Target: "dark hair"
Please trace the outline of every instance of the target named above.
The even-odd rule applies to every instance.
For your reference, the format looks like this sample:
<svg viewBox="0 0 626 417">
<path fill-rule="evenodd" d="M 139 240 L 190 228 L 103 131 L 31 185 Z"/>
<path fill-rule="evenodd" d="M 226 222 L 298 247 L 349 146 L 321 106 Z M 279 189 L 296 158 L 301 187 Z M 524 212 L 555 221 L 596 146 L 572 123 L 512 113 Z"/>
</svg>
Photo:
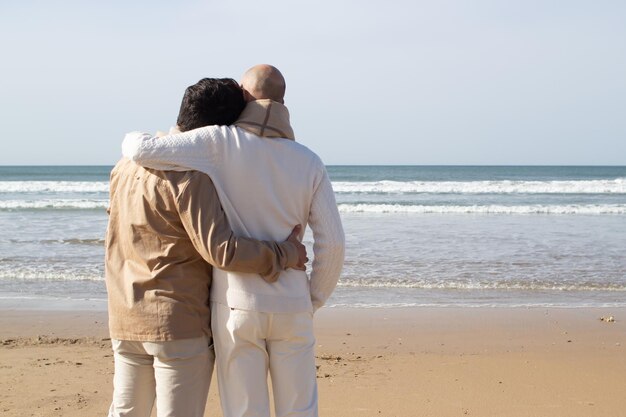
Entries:
<svg viewBox="0 0 626 417">
<path fill-rule="evenodd" d="M 236 121 L 245 105 L 243 92 L 235 80 L 228 78 L 204 78 L 186 89 L 181 105 L 177 121 L 177 125 L 182 132 L 210 125 L 230 125 Z"/>
</svg>

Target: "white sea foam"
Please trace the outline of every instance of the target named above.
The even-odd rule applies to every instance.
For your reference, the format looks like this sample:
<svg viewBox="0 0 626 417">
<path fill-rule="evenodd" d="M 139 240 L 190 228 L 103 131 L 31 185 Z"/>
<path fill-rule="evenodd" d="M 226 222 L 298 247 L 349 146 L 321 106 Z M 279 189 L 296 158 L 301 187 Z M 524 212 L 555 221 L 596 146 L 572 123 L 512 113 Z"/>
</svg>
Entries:
<svg viewBox="0 0 626 417">
<path fill-rule="evenodd" d="M 420 205 L 386 204 L 338 204 L 340 213 L 366 213 L 375 214 L 379 213 L 416 214 L 501 214 L 524 215 L 538 214 L 565 215 L 579 214 L 586 215 L 626 215 L 626 204 L 608 204 L 586 205 L 569 204 L 563 205 L 517 205 L 513 206 L 501 205 Z M 105 209 L 109 206 L 109 200 L 91 199 L 42 199 L 40 200 L 10 200 L 0 201 L 0 210 L 36 210 L 73 209 L 82 210 Z"/>
<path fill-rule="evenodd" d="M 359 278 L 342 277 L 337 286 L 346 290 L 353 288 L 373 290 L 420 290 L 450 293 L 454 292 L 465 291 L 469 293 L 473 291 L 505 291 L 510 295 L 524 293 L 572 293 L 579 292 L 602 293 L 626 293 L 626 286 L 625 282 L 563 282 L 528 280 L 501 281 L 473 280 L 468 281 L 458 280 L 421 280 L 385 279 L 371 280 Z M 104 272 L 98 269 L 82 268 L 77 267 L 58 270 L 52 270 L 34 265 L 0 268 L 0 279 L 8 279 L 18 281 L 104 281 Z M 619 298 L 623 298 L 620 294 Z"/>
<path fill-rule="evenodd" d="M 432 281 L 387 279 L 389 280 L 370 280 L 358 278 L 342 278 L 338 284 L 339 287 L 405 289 L 440 290 L 449 291 L 453 290 L 460 291 L 504 290 L 509 291 L 526 291 L 533 292 L 537 291 L 558 292 L 574 291 L 597 292 L 626 292 L 626 287 L 623 283 L 605 282 L 601 283 L 587 282 L 545 282 L 532 280 L 516 281 L 462 281 L 456 280 L 444 281 L 438 280 Z"/>
<path fill-rule="evenodd" d="M 108 193 L 109 189 L 109 182 L 105 181 L 94 182 L 80 181 L 0 181 L 0 193 L 56 193 L 63 192 L 86 193 Z"/>
<path fill-rule="evenodd" d="M 90 209 L 102 209 L 107 208 L 109 204 L 109 200 L 90 200 L 84 199 L 80 200 L 72 199 L 43 199 L 41 200 L 10 200 L 0 201 L 0 210 L 13 210 L 44 209 L 79 209 L 83 210 Z"/>
<path fill-rule="evenodd" d="M 47 270 L 43 268 L 31 267 L 4 268 L 0 269 L 0 279 L 5 279 L 25 281 L 104 281 L 104 272 L 90 271 L 85 269 L 71 268 L 64 270 Z"/>
<path fill-rule="evenodd" d="M 393 181 L 359 182 L 333 182 L 333 187 L 336 193 L 386 193 L 399 194 L 422 193 L 489 194 L 515 194 L 519 193 L 526 194 L 626 194 L 626 178 L 619 178 L 611 180 L 547 181 L 513 181 L 509 180 L 493 181 L 470 181 L 466 182 L 454 181 L 409 181 L 405 182 Z"/>
<path fill-rule="evenodd" d="M 497 205 L 470 205 L 466 206 L 456 205 L 411 205 L 389 204 L 339 204 L 338 206 L 340 213 L 396 213 L 419 214 L 517 214 L 521 215 L 536 214 L 551 214 L 555 215 L 574 214 L 599 215 L 604 214 L 621 215 L 626 214 L 626 204 L 618 204 L 580 205 L 571 204 L 565 205 L 519 205 L 515 206 Z"/>
<path fill-rule="evenodd" d="M 493 181 L 413 181 L 333 182 L 333 187 L 336 193 L 383 193 L 400 194 L 423 193 L 489 194 L 626 194 L 626 177 L 609 180 L 536 181 L 513 181 L 509 180 Z M 59 193 L 64 192 L 87 193 L 108 193 L 110 184 L 106 181 L 90 182 L 86 181 L 0 181 L 0 193 Z"/>
<path fill-rule="evenodd" d="M 44 244 L 46 245 L 51 244 L 74 245 L 90 245 L 101 246 L 105 244 L 105 240 L 101 238 L 68 238 L 66 239 L 44 239 L 34 240 L 12 239 L 7 240 L 12 244 Z M 1 238 L 0 242 L 2 242 Z"/>
<path fill-rule="evenodd" d="M 499 303 L 493 302 L 476 301 L 472 302 L 457 301 L 453 303 L 430 303 L 426 302 L 398 303 L 391 302 L 375 303 L 360 302 L 352 303 L 329 303 L 325 308 L 348 308 L 371 309 L 414 308 L 414 307 L 427 308 L 531 308 L 552 308 L 569 309 L 592 308 L 619 308 L 626 307 L 626 302 L 582 302 L 578 301 L 574 302 L 568 300 L 567 302 L 561 302 L 557 301 L 551 302 L 536 302 L 531 301 L 523 302 L 516 302 L 512 301 Z"/>
</svg>

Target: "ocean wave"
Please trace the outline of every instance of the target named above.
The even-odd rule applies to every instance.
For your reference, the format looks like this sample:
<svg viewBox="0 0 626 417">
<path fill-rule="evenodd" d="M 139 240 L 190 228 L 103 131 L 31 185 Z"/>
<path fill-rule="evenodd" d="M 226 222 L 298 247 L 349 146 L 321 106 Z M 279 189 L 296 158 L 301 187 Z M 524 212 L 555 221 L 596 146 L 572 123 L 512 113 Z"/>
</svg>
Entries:
<svg viewBox="0 0 626 417">
<path fill-rule="evenodd" d="M 9 239 L 7 240 L 13 244 L 29 244 L 33 243 L 40 244 L 51 244 L 74 245 L 82 245 L 101 246 L 105 244 L 105 240 L 101 238 L 69 238 L 65 239 L 51 239 L 31 240 Z"/>
<path fill-rule="evenodd" d="M 494 303 L 495 302 L 476 301 L 472 302 L 462 301 L 445 303 L 445 302 L 438 303 L 418 302 L 394 303 L 395 302 L 379 303 L 358 302 L 350 303 L 332 303 L 332 301 L 324 307 L 331 308 L 340 308 L 377 309 L 412 308 L 418 307 L 421 308 L 491 308 L 495 309 L 500 308 L 550 308 L 569 309 L 592 308 L 621 308 L 626 307 L 626 302 L 602 302 L 598 301 L 582 302 L 563 301 L 543 302 L 534 301 L 520 302 L 515 301 Z"/>
<path fill-rule="evenodd" d="M 16 268 L 0 270 L 0 279 L 16 280 L 21 281 L 48 281 L 55 282 L 78 281 L 104 281 L 104 271 L 92 270 L 78 270 L 75 268 L 69 268 L 65 270 L 46 270 L 42 268 L 25 268 L 21 269 L 18 267 Z"/>
<path fill-rule="evenodd" d="M 398 204 L 368 204 L 364 203 L 354 204 L 343 203 L 338 205 L 339 213 L 402 214 L 500 214 L 523 215 L 539 214 L 562 215 L 580 214 L 585 215 L 626 215 L 626 204 L 605 204 L 587 205 L 575 204 L 553 205 L 424 205 Z M 0 211 L 23 210 L 85 210 L 106 209 L 109 205 L 109 200 L 89 199 L 44 199 L 40 200 L 10 200 L 0 201 Z"/>
<path fill-rule="evenodd" d="M 550 181 L 515 181 L 511 180 L 485 181 L 397 181 L 353 182 L 336 181 L 332 183 L 336 193 L 344 194 L 348 193 L 409 194 L 429 193 L 458 194 L 626 194 L 626 178 L 615 178 L 617 179 L 591 180 Z M 109 193 L 109 181 L 0 181 L 0 193 Z"/>
<path fill-rule="evenodd" d="M 109 181 L 90 182 L 86 181 L 0 181 L 0 193 L 89 193 L 109 193 Z"/>
<path fill-rule="evenodd" d="M 454 181 L 409 181 L 405 182 L 393 181 L 359 182 L 333 182 L 333 187 L 336 193 L 385 193 L 398 194 L 425 193 L 474 194 L 626 194 L 626 178 L 618 178 L 611 180 L 545 181 L 513 181 L 509 180 L 493 181 L 470 181 L 466 182 Z"/>
<path fill-rule="evenodd" d="M 368 279 L 352 277 L 341 277 L 337 287 L 347 292 L 351 289 L 372 290 L 394 290 L 398 291 L 417 290 L 444 292 L 458 292 L 494 291 L 512 293 L 540 293 L 547 294 L 570 293 L 616 293 L 615 297 L 623 298 L 622 293 L 626 293 L 626 282 L 607 281 L 603 282 L 585 280 L 577 281 L 544 281 L 531 279 L 527 280 L 468 280 L 452 279 L 448 280 L 404 279 L 392 278 Z M 35 265 L 27 266 L 8 266 L 0 269 L 0 279 L 15 281 L 37 281 L 60 282 L 87 281 L 104 281 L 103 265 L 92 266 L 55 268 L 51 269 Z"/>
<path fill-rule="evenodd" d="M 106 209 L 109 205 L 109 200 L 94 200 L 58 199 L 45 199 L 43 200 L 10 200 L 0 201 L 0 210 L 34 210 L 57 209 L 78 209 L 82 210 L 93 209 Z"/>
<path fill-rule="evenodd" d="M 503 291 L 524 291 L 535 292 L 539 291 L 554 292 L 567 292 L 572 291 L 595 292 L 626 292 L 626 285 L 624 284 L 609 282 L 600 283 L 596 282 L 544 282 L 532 280 L 516 281 L 461 281 L 457 280 L 443 281 L 403 280 L 398 279 L 380 280 L 370 280 L 359 278 L 343 278 L 338 282 L 338 287 L 405 289 L 472 291 L 492 290 Z"/>
<path fill-rule="evenodd" d="M 626 214 L 626 204 L 578 205 L 520 205 L 516 206 L 496 205 L 473 205 L 469 206 L 453 205 L 411 205 L 389 204 L 339 204 L 338 206 L 340 213 L 396 213 L 419 214 L 517 214 L 521 215 L 536 214 L 551 214 L 555 215 L 572 214 L 599 215 L 609 214 L 614 215 L 621 215 Z"/>
</svg>

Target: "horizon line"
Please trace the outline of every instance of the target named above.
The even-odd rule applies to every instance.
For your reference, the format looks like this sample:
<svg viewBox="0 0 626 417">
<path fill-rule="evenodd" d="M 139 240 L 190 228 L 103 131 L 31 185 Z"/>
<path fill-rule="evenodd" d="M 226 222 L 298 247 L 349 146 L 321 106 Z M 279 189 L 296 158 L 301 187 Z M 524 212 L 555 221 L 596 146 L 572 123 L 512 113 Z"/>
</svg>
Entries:
<svg viewBox="0 0 626 417">
<path fill-rule="evenodd" d="M 325 164 L 325 166 L 364 167 L 626 167 L 626 164 L 622 165 L 610 164 Z M 11 165 L 7 164 L 0 164 L 0 168 L 27 167 L 114 167 L 116 164 L 15 164 Z"/>
</svg>

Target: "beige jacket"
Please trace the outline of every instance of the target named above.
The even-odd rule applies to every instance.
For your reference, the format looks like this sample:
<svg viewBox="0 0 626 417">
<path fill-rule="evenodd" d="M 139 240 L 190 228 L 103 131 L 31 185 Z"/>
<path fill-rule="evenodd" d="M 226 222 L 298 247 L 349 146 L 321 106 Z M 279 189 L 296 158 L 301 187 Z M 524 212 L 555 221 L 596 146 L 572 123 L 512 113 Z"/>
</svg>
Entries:
<svg viewBox="0 0 626 417">
<path fill-rule="evenodd" d="M 297 249 L 289 242 L 275 243 L 235 237 L 221 206 L 212 181 L 208 176 L 196 171 L 177 172 L 149 170 L 125 159 L 118 163 L 111 173 L 110 192 L 110 215 L 106 238 L 106 282 L 108 294 L 110 336 L 114 339 L 144 341 L 164 341 L 198 337 L 210 334 L 209 290 L 211 283 L 211 264 L 227 270 L 261 274 L 269 283 L 276 280 L 280 272 L 297 264 L 298 258 Z"/>
</svg>

